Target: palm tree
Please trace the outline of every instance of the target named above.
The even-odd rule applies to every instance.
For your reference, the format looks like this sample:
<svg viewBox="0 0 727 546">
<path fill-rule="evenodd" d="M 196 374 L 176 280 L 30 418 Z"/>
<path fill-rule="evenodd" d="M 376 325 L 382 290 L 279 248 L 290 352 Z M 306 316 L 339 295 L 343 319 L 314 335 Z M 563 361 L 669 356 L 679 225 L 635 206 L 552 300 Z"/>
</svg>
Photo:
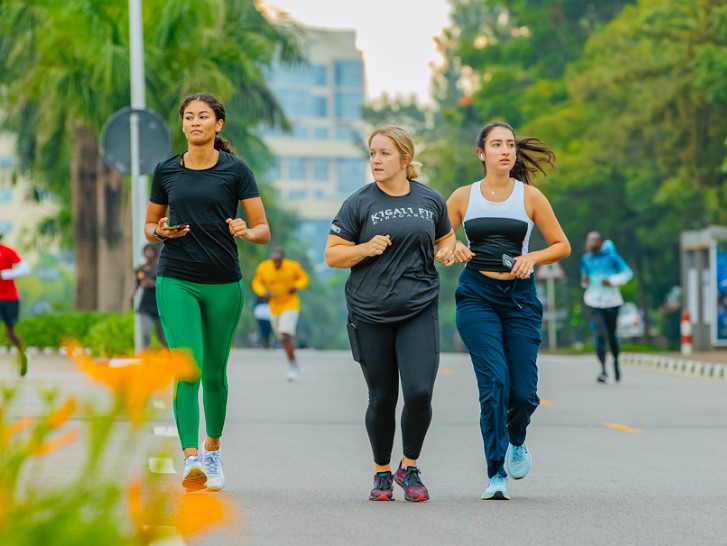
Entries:
<svg viewBox="0 0 727 546">
<path fill-rule="evenodd" d="M 131 257 L 128 191 L 120 174 L 109 170 L 100 159 L 98 140 L 103 123 L 113 112 L 129 104 L 128 16 L 126 3 L 101 0 L 0 0 L 0 85 L 5 94 L 6 125 L 19 135 L 19 164 L 37 188 L 57 193 L 72 209 L 71 237 L 76 259 L 76 309 L 122 309 L 130 281 Z M 286 125 L 282 110 L 265 84 L 262 69 L 277 57 L 293 63 L 301 59 L 298 33 L 286 20 L 274 25 L 259 13 L 253 0 L 146 0 L 143 5 L 147 91 L 147 104 L 177 125 L 176 108 L 183 96 L 203 89 L 214 93 L 231 104 L 228 134 L 239 149 L 261 149 L 261 145 L 250 130 L 259 124 Z M 67 214 L 64 210 L 54 224 L 63 229 Z"/>
</svg>

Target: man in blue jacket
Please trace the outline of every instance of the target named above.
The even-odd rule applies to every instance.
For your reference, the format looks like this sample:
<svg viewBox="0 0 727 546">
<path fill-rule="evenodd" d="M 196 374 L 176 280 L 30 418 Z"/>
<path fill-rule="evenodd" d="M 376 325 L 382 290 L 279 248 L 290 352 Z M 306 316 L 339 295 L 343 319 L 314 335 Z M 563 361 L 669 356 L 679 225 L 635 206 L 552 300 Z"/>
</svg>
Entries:
<svg viewBox="0 0 727 546">
<path fill-rule="evenodd" d="M 624 302 L 619 287 L 627 283 L 633 276 L 633 272 L 623 259 L 617 252 L 609 240 L 606 246 L 600 232 L 589 232 L 586 238 L 586 252 L 581 259 L 581 286 L 585 288 L 584 302 L 591 310 L 591 316 L 595 326 L 596 340 L 596 353 L 601 366 L 601 372 L 597 378 L 598 382 L 605 383 L 607 379 L 606 366 L 606 341 L 608 341 L 613 357 L 614 378 L 617 382 L 621 380 L 621 375 L 618 361 L 619 345 L 616 333 L 617 320 L 619 309 Z"/>
</svg>

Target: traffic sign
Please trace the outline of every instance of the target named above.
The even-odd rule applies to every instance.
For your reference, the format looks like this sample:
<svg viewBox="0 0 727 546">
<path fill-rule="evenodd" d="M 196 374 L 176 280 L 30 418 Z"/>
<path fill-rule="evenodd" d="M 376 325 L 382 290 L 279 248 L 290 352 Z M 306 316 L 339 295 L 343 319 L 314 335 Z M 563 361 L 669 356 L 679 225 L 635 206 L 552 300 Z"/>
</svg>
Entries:
<svg viewBox="0 0 727 546">
<path fill-rule="evenodd" d="M 565 272 L 558 262 L 554 263 L 536 266 L 535 275 L 536 280 L 561 279 L 565 278 L 566 276 Z"/>
<path fill-rule="evenodd" d="M 108 165 L 126 175 L 131 175 L 131 144 L 130 121 L 132 115 L 137 115 L 139 131 L 139 175 L 152 174 L 156 164 L 169 157 L 171 148 L 170 136 L 164 120 L 151 110 L 126 107 L 112 114 L 104 126 L 102 133 L 103 158 Z"/>
</svg>

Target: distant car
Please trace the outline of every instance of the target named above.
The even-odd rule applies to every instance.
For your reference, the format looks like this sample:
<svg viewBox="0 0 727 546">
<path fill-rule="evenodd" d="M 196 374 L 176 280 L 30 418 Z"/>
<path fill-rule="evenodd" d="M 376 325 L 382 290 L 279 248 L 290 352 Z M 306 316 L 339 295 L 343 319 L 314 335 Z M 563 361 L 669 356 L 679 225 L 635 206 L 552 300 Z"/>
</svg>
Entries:
<svg viewBox="0 0 727 546">
<path fill-rule="evenodd" d="M 636 305 L 630 302 L 626 302 L 620 307 L 617 319 L 617 336 L 620 338 L 635 338 L 642 337 L 645 331 L 645 327 L 642 314 Z"/>
</svg>

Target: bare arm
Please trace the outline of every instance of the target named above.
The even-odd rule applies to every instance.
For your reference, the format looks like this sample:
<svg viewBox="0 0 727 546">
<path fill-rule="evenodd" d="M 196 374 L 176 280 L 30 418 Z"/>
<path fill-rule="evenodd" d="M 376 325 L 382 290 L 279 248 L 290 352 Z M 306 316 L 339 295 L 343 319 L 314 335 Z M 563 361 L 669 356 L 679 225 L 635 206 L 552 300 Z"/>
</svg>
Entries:
<svg viewBox="0 0 727 546">
<path fill-rule="evenodd" d="M 462 226 L 464 217 L 468 204 L 471 186 L 467 186 L 463 186 L 454 191 L 447 202 L 448 213 L 454 234 Z M 456 241 L 453 255 L 455 263 L 465 263 L 470 261 L 475 256 L 466 245 L 460 241 Z"/>
<path fill-rule="evenodd" d="M 367 242 L 358 244 L 344 239 L 335 235 L 329 235 L 326 243 L 325 254 L 326 261 L 329 267 L 338 268 L 349 268 L 357 264 L 368 257 L 380 255 L 392 244 L 389 236 L 377 235 Z"/>
<path fill-rule="evenodd" d="M 513 274 L 520 278 L 525 278 L 529 277 L 534 266 L 540 264 L 551 264 L 571 255 L 571 246 L 557 219 L 550 203 L 540 190 L 532 186 L 526 186 L 525 202 L 526 210 L 543 236 L 548 246 L 544 249 L 528 253 L 516 258 L 516 263 L 512 270 Z"/>
<path fill-rule="evenodd" d="M 447 266 L 451 266 L 455 262 L 454 255 L 456 240 L 455 234 L 453 230 L 450 230 L 450 232 L 444 236 L 434 241 L 435 260 Z"/>
<path fill-rule="evenodd" d="M 231 235 L 239 237 L 243 240 L 258 244 L 265 244 L 269 242 L 270 238 L 270 231 L 262 201 L 260 197 L 245 199 L 240 202 L 250 225 L 240 218 L 230 218 L 226 219 Z"/>
</svg>

